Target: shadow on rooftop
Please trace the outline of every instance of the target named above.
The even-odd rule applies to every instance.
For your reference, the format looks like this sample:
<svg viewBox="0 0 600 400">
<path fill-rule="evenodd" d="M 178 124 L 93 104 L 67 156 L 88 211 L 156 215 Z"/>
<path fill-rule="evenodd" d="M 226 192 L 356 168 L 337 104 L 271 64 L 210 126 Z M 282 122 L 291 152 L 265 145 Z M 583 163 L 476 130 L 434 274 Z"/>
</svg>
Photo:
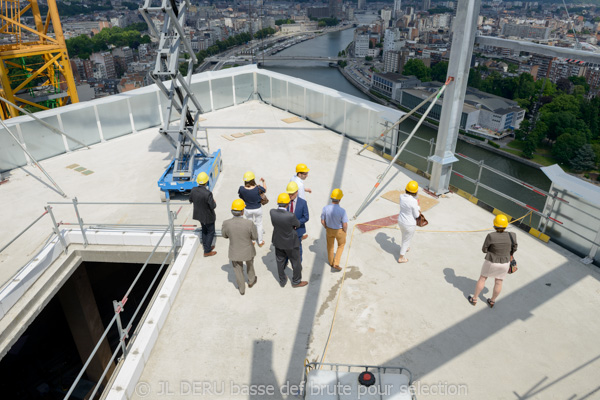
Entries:
<svg viewBox="0 0 600 400">
<path fill-rule="evenodd" d="M 532 312 L 536 309 L 573 286 L 586 277 L 593 276 L 597 279 L 587 266 L 565 263 L 515 291 L 505 297 L 501 295 L 492 311 L 487 306 L 474 308 L 474 314 L 408 350 L 391 358 L 382 364 L 394 366 L 405 366 L 413 372 L 413 379 L 417 380 L 447 363 L 481 343 L 506 327 L 519 320 L 525 321 L 533 316 Z M 474 281 L 463 280 L 453 281 L 448 272 L 445 279 L 464 292 L 463 286 L 470 290 L 474 290 Z M 573 337 L 564 336 L 565 346 L 570 342 L 576 340 L 577 331 L 572 330 Z M 530 391 L 536 394 L 554 384 L 559 380 L 540 389 L 534 390 L 539 384 L 533 387 Z M 518 354 L 516 358 L 521 363 L 527 363 L 527 359 Z M 531 371 L 535 371 L 537 366 L 531 365 Z M 528 398 L 534 395 L 530 394 L 522 398 Z M 467 288 L 467 283 L 471 285 L 471 289 Z M 465 299 L 465 306 L 469 306 Z M 546 285 L 551 282 L 551 286 Z"/>
<path fill-rule="evenodd" d="M 468 297 L 474 293 L 475 287 L 477 280 L 461 276 L 457 276 L 454 269 L 450 268 L 445 268 L 443 271 L 445 280 L 463 293 L 463 296 L 468 299 Z M 479 298 L 482 300 L 484 305 L 486 300 L 483 295 L 489 292 L 489 288 L 486 287 L 482 290 Z M 494 280 L 490 278 L 486 283 L 489 285 L 491 279 L 492 283 Z"/>
<path fill-rule="evenodd" d="M 378 232 L 375 237 L 376 242 L 378 243 L 382 250 L 386 252 L 396 259 L 399 257 L 401 246 L 397 244 L 395 238 L 388 235 L 382 232 Z"/>
</svg>

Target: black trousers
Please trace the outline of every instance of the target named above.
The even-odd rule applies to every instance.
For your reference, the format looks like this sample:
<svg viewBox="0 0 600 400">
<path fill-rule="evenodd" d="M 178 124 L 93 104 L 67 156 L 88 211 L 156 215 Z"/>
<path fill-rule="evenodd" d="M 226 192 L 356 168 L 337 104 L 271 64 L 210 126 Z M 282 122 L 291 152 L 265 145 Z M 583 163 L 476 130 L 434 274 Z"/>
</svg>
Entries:
<svg viewBox="0 0 600 400">
<path fill-rule="evenodd" d="M 287 278 L 284 271 L 286 262 L 289 258 L 292 266 L 293 272 L 292 284 L 296 285 L 300 283 L 302 279 L 302 267 L 300 257 L 300 251 L 298 247 L 291 249 L 282 249 L 276 248 L 276 259 L 280 284 L 285 284 Z"/>
<path fill-rule="evenodd" d="M 208 253 L 211 252 L 211 248 L 215 237 L 215 222 L 206 224 L 202 223 L 201 222 L 202 241 L 204 253 Z"/>
</svg>

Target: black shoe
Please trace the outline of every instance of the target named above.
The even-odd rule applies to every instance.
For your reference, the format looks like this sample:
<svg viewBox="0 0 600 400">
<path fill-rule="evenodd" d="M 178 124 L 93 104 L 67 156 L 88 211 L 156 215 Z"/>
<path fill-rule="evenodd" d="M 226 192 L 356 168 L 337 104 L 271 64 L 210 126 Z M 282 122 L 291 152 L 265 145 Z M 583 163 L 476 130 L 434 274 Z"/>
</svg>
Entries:
<svg viewBox="0 0 600 400">
<path fill-rule="evenodd" d="M 255 285 L 257 281 L 257 277 L 256 276 L 254 282 L 250 284 L 249 282 L 248 286 L 250 288 L 251 288 Z"/>
<path fill-rule="evenodd" d="M 287 280 L 283 282 L 279 281 L 281 282 L 279 282 L 281 287 L 282 287 L 282 288 L 286 286 Z"/>
</svg>

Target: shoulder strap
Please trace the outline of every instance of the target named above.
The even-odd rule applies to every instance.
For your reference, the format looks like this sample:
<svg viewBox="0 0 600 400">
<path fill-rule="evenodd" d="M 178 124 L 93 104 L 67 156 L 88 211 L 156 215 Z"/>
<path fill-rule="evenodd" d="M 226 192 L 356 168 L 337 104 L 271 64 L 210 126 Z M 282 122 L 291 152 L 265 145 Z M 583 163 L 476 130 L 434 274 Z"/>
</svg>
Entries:
<svg viewBox="0 0 600 400">
<path fill-rule="evenodd" d="M 509 236 L 510 242 L 511 240 L 511 245 L 514 245 L 514 241 L 512 236 L 509 231 L 508 233 L 507 231 L 507 233 Z"/>
</svg>

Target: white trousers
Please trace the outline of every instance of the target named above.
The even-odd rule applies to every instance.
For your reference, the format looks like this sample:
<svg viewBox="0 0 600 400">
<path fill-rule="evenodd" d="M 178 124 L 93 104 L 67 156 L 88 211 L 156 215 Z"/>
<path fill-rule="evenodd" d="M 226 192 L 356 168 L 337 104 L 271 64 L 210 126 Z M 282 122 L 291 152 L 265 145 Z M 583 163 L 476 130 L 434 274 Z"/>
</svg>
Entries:
<svg viewBox="0 0 600 400">
<path fill-rule="evenodd" d="M 263 233 L 262 215 L 263 217 L 262 207 L 260 207 L 256 209 L 245 209 L 244 214 L 245 218 L 251 220 L 257 228 L 258 236 L 258 244 L 263 242 Z"/>
<path fill-rule="evenodd" d="M 414 235 L 416 229 L 416 225 L 408 225 L 399 224 L 399 227 L 402 233 L 402 241 L 400 253 L 400 256 L 404 257 L 410 245 L 411 240 Z"/>
</svg>

